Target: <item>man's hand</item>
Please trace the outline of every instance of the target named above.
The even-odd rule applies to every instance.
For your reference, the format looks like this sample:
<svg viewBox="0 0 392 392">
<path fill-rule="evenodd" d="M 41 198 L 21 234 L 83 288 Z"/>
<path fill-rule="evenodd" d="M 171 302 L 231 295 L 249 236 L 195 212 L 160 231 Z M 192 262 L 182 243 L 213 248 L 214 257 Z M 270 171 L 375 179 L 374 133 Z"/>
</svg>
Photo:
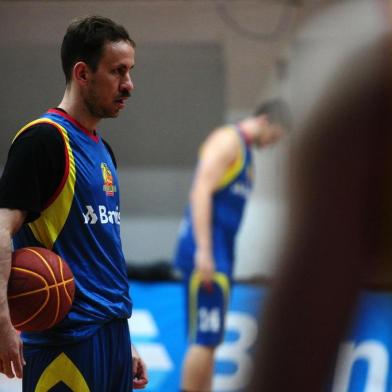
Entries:
<svg viewBox="0 0 392 392">
<path fill-rule="evenodd" d="M 213 257 L 210 252 L 205 252 L 198 250 L 195 256 L 195 266 L 196 270 L 200 273 L 201 279 L 203 283 L 206 287 L 210 287 L 212 284 L 215 271 L 215 265 Z"/>
<path fill-rule="evenodd" d="M 133 384 L 133 388 L 136 389 L 144 389 L 146 386 L 148 382 L 147 370 L 146 366 L 144 362 L 141 358 L 135 347 L 132 344 L 132 366 Z"/>
<path fill-rule="evenodd" d="M 21 340 L 17 332 L 8 320 L 3 323 L 0 323 L 0 372 L 5 374 L 7 377 L 12 378 L 17 377 L 22 379 L 23 371 L 23 367 L 25 363 L 23 356 L 23 345 Z"/>
</svg>

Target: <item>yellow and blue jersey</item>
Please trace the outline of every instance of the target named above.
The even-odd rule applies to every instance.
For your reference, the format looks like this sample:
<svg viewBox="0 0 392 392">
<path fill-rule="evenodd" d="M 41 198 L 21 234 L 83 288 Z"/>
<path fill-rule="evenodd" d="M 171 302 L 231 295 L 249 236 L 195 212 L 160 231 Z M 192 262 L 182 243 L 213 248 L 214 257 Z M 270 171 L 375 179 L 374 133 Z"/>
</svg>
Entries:
<svg viewBox="0 0 392 392">
<path fill-rule="evenodd" d="M 240 140 L 241 147 L 240 152 L 235 160 L 229 167 L 220 182 L 217 189 L 213 194 L 212 207 L 212 237 L 213 253 L 216 265 L 215 266 L 217 271 L 223 272 L 231 276 L 232 274 L 234 259 L 234 247 L 235 237 L 239 229 L 247 199 L 248 199 L 253 183 L 253 169 L 251 149 L 237 125 L 229 127 L 237 133 Z M 194 267 L 195 240 L 193 230 L 192 213 L 191 208 L 189 205 L 186 209 L 180 230 L 177 247 L 174 259 L 175 265 L 185 272 L 190 273 Z"/>
<path fill-rule="evenodd" d="M 65 169 L 63 178 L 56 192 L 46 205 L 39 218 L 23 226 L 13 239 L 15 248 L 30 246 L 42 246 L 52 250 L 66 260 L 75 276 L 76 288 L 74 303 L 67 317 L 51 330 L 40 333 L 23 333 L 24 343 L 48 345 L 79 341 L 90 336 L 103 324 L 111 320 L 130 317 L 132 310 L 124 256 L 122 250 L 120 235 L 120 215 L 119 186 L 114 163 L 109 152 L 100 136 L 91 134 L 67 114 L 57 109 L 51 109 L 39 119 L 28 124 L 18 132 L 16 138 L 35 123 L 50 123 L 60 134 L 65 144 Z"/>
</svg>

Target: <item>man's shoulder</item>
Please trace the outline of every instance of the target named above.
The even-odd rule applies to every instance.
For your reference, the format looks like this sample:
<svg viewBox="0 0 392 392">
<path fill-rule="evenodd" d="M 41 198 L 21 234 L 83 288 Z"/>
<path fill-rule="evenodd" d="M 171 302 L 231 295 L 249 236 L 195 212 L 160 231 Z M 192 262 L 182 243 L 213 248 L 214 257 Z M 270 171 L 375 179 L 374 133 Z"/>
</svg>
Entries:
<svg viewBox="0 0 392 392">
<path fill-rule="evenodd" d="M 205 141 L 200 148 L 201 156 L 204 157 L 208 156 L 208 155 L 217 157 L 219 156 L 226 161 L 230 161 L 234 160 L 239 153 L 241 144 L 239 135 L 234 126 L 224 125 L 213 130 L 208 136 Z"/>
<path fill-rule="evenodd" d="M 208 136 L 205 142 L 218 140 L 220 142 L 237 140 L 238 138 L 238 132 L 236 132 L 236 128 L 235 125 L 228 124 L 217 127 L 213 130 Z"/>
<path fill-rule="evenodd" d="M 57 127 L 53 124 L 42 119 L 42 121 L 39 119 L 28 124 L 19 131 L 16 135 L 14 141 L 29 140 L 33 140 L 37 142 L 49 143 L 58 141 L 63 142 L 62 137 Z"/>
<path fill-rule="evenodd" d="M 215 128 L 212 132 L 213 133 L 228 133 L 233 134 L 231 133 L 236 133 L 236 125 L 234 124 L 225 124 Z"/>
<path fill-rule="evenodd" d="M 228 124 L 219 127 L 213 130 L 207 138 L 205 143 L 221 146 L 226 146 L 230 149 L 239 147 L 240 143 L 240 136 L 237 130 L 235 125 Z"/>
</svg>

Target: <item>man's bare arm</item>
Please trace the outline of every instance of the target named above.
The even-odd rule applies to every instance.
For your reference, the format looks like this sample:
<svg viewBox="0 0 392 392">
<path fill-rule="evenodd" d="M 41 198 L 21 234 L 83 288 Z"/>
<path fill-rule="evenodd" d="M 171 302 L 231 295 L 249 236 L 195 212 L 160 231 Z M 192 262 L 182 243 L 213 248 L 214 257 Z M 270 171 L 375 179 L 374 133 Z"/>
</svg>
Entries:
<svg viewBox="0 0 392 392">
<path fill-rule="evenodd" d="M 211 281 L 215 266 L 214 262 L 211 238 L 212 200 L 213 196 L 226 170 L 236 157 L 239 152 L 239 142 L 237 134 L 231 130 L 223 129 L 219 129 L 209 136 L 204 146 L 199 164 L 197 168 L 195 178 L 192 186 L 190 198 L 193 217 L 196 245 L 197 248 L 195 257 L 196 267 L 202 275 L 203 280 L 207 283 Z"/>
<path fill-rule="evenodd" d="M 16 233 L 23 224 L 26 214 L 19 210 L 0 209 L 0 372 L 4 373 L 7 377 L 13 378 L 15 376 L 19 378 L 22 377 L 24 361 L 23 357 L 21 340 L 17 332 L 14 328 L 11 323 L 8 305 L 7 294 L 7 288 L 11 267 L 11 257 L 12 253 L 11 242 L 12 235 Z"/>
</svg>

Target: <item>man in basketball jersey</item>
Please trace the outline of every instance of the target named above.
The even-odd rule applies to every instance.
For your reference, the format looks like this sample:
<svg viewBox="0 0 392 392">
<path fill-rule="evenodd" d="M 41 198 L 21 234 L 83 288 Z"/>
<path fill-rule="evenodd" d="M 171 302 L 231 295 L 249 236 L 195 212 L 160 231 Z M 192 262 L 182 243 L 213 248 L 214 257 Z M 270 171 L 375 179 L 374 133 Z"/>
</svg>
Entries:
<svg viewBox="0 0 392 392">
<path fill-rule="evenodd" d="M 24 127 L 18 132 L 11 146 L 0 184 L 0 371 L 10 377 L 23 377 L 23 391 L 124 391 L 143 388 L 148 383 L 145 365 L 131 344 L 127 319 L 131 316 L 132 306 L 120 236 L 120 212 L 118 179 L 116 173 L 116 163 L 112 150 L 96 131 L 100 119 L 117 117 L 134 88 L 130 73 L 134 66 L 135 44 L 125 29 L 108 18 L 95 16 L 76 20 L 70 24 L 62 42 L 61 55 L 66 81 L 66 89 L 61 103 Z M 51 329 L 37 333 L 22 333 L 23 344 L 10 321 L 7 299 L 7 281 L 10 273 L 11 253 L 11 237 L 15 248 L 30 246 L 42 246 L 54 251 L 67 261 L 75 276 L 76 290 L 74 303 L 67 317 Z"/>
<path fill-rule="evenodd" d="M 224 331 L 224 322 L 231 284 L 233 270 L 235 238 L 242 218 L 244 207 L 252 186 L 252 161 L 251 146 L 264 147 L 277 142 L 289 124 L 289 114 L 285 103 L 280 100 L 274 100 L 266 103 L 256 110 L 255 114 L 234 125 L 224 126 L 213 131 L 202 146 L 201 153 L 190 195 L 190 202 L 181 225 L 174 263 L 184 273 L 187 295 L 188 330 L 190 344 L 183 366 L 182 391 L 211 391 L 215 349 L 222 340 Z"/>
</svg>

